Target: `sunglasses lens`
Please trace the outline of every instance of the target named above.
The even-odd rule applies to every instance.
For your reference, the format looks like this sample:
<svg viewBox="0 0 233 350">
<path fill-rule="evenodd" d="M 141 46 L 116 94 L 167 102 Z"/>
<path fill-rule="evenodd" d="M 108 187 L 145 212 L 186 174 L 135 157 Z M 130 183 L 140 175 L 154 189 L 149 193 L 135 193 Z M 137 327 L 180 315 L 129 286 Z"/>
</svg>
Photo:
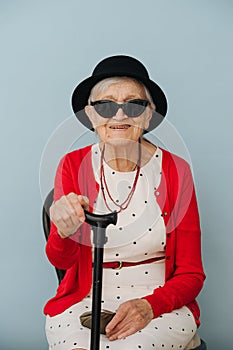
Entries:
<svg viewBox="0 0 233 350">
<path fill-rule="evenodd" d="M 135 100 L 129 101 L 123 104 L 118 104 L 112 101 L 102 100 L 100 100 L 92 103 L 97 113 L 101 116 L 105 118 L 111 118 L 116 115 L 117 111 L 121 108 L 122 108 L 124 113 L 129 117 L 137 117 L 141 115 L 145 110 L 145 109 L 149 103 L 148 101 L 144 100 Z"/>
<path fill-rule="evenodd" d="M 144 105 L 133 102 L 129 102 L 124 105 L 123 110 L 128 117 L 137 117 L 141 115 L 145 110 L 146 106 Z"/>
<path fill-rule="evenodd" d="M 101 116 L 105 118 L 110 118 L 114 116 L 117 113 L 118 107 L 116 103 L 112 102 L 108 101 L 110 102 L 103 102 L 95 104 L 94 107 L 97 113 Z"/>
</svg>

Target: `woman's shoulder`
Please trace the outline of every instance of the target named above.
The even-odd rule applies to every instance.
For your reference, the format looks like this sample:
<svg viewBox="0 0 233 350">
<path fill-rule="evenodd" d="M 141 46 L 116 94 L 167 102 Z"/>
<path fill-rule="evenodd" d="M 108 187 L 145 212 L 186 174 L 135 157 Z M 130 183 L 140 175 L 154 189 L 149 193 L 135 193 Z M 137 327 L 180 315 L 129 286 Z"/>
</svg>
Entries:
<svg viewBox="0 0 233 350">
<path fill-rule="evenodd" d="M 92 145 L 89 145 L 82 148 L 73 150 L 69 152 L 68 152 L 60 159 L 59 166 L 63 168 L 67 168 L 65 167 L 72 168 L 76 168 L 80 166 L 82 164 L 88 164 L 91 157 Z"/>
<path fill-rule="evenodd" d="M 153 143 L 149 140 L 145 138 L 143 138 L 142 144 L 146 150 L 146 152 L 145 153 L 148 159 L 148 155 L 149 155 L 149 159 L 153 156 L 159 157 L 158 153 L 161 154 L 162 161 L 162 165 L 163 169 L 166 169 L 170 171 L 177 169 L 181 169 L 188 168 L 190 167 L 189 163 L 183 158 Z M 149 160 L 147 159 L 146 159 L 145 163 Z"/>
<path fill-rule="evenodd" d="M 190 164 L 183 158 L 169 151 L 162 148 L 160 148 L 162 152 L 162 170 L 167 182 L 178 185 L 179 184 L 184 182 L 185 181 L 189 181 L 191 185 L 192 181 L 193 183 L 192 176 L 192 172 Z"/>
<path fill-rule="evenodd" d="M 89 145 L 82 148 L 76 149 L 69 152 L 64 155 L 65 158 L 71 160 L 75 160 L 82 159 L 86 156 L 91 153 L 92 147 L 94 145 Z"/>
<path fill-rule="evenodd" d="M 163 165 L 165 166 L 172 167 L 170 166 L 181 167 L 190 167 L 190 164 L 183 158 L 182 157 L 163 148 L 159 147 L 162 153 Z"/>
</svg>

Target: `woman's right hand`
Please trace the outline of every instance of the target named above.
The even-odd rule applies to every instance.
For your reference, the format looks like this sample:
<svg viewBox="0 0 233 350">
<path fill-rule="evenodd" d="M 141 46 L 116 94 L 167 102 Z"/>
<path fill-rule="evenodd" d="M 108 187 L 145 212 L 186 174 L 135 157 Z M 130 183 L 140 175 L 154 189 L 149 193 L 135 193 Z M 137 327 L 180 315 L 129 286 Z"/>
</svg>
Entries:
<svg viewBox="0 0 233 350">
<path fill-rule="evenodd" d="M 66 238 L 74 234 L 83 223 L 85 219 L 84 209 L 89 210 L 89 201 L 87 197 L 80 195 L 76 194 L 72 192 L 67 195 L 62 196 L 60 199 L 53 203 L 53 204 L 50 208 L 50 218 L 57 228 L 58 233 L 61 238 Z"/>
</svg>

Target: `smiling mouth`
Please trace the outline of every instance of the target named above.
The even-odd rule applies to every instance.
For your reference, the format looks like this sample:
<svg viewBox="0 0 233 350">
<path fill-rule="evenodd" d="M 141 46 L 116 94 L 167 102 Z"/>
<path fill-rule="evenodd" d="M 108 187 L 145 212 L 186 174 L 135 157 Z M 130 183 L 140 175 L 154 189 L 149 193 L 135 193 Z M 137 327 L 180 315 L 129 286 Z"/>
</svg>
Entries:
<svg viewBox="0 0 233 350">
<path fill-rule="evenodd" d="M 110 128 L 116 130 L 122 130 L 130 128 L 130 125 L 128 124 L 125 124 L 121 125 L 111 125 Z"/>
</svg>

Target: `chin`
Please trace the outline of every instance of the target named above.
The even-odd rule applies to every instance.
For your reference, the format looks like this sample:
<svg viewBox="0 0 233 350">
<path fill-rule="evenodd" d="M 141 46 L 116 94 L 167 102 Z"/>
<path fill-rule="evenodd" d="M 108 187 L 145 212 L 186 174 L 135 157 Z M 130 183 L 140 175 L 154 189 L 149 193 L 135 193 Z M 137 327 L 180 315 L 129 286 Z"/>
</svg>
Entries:
<svg viewBox="0 0 233 350">
<path fill-rule="evenodd" d="M 121 145 L 121 146 L 125 144 L 125 145 L 129 145 L 131 142 L 131 144 L 137 142 L 139 138 L 126 137 L 122 137 L 118 136 L 119 137 L 114 136 L 116 137 L 109 137 L 105 140 L 103 141 L 110 144 L 111 143 L 117 145 Z"/>
</svg>

